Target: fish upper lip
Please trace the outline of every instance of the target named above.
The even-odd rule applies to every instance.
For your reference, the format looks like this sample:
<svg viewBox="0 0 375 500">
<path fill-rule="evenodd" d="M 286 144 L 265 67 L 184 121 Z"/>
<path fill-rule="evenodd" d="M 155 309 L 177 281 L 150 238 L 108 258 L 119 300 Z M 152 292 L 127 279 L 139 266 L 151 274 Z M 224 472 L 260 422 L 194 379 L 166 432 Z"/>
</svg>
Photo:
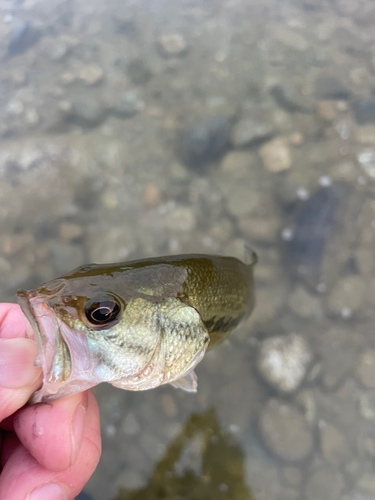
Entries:
<svg viewBox="0 0 375 500">
<path fill-rule="evenodd" d="M 59 371 L 55 372 L 55 359 L 63 354 L 65 348 L 71 357 L 70 348 L 61 334 L 58 322 L 52 309 L 44 302 L 44 297 L 40 297 L 36 291 L 29 291 L 21 290 L 17 292 L 17 298 L 21 308 L 27 319 L 30 323 L 35 334 L 35 338 L 37 342 L 41 364 L 43 371 L 43 382 L 55 380 L 57 382 L 62 382 L 61 375 L 59 380 Z M 53 319 L 53 330 L 50 334 L 46 332 L 45 324 L 43 324 L 43 318 L 47 318 L 48 321 Z"/>
</svg>

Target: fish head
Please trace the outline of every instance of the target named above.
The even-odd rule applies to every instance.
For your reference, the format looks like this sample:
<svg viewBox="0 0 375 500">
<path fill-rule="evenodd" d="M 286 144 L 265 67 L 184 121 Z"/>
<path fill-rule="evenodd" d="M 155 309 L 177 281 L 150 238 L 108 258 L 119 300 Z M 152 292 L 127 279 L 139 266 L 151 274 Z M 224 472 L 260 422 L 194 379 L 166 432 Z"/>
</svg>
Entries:
<svg viewBox="0 0 375 500">
<path fill-rule="evenodd" d="M 115 287 L 111 288 L 105 279 L 101 286 L 81 278 L 71 279 L 59 278 L 48 283 L 36 290 L 18 292 L 17 297 L 23 311 L 33 328 L 39 349 L 37 362 L 43 369 L 43 386 L 32 396 L 31 403 L 50 401 L 85 390 L 102 382 L 109 382 L 115 386 L 130 390 L 144 390 L 177 380 L 192 372 L 197 363 L 202 359 L 209 341 L 209 336 L 197 311 L 174 297 L 157 297 L 128 290 L 122 293 Z"/>
</svg>

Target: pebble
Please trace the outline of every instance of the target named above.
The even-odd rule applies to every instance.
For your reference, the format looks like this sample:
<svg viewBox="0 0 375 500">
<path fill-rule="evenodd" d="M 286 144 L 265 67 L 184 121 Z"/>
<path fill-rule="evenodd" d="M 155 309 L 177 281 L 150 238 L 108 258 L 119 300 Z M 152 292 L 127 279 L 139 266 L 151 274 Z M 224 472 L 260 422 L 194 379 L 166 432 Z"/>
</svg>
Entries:
<svg viewBox="0 0 375 500">
<path fill-rule="evenodd" d="M 362 144 L 374 144 L 375 142 L 375 125 L 365 125 L 357 128 L 357 141 Z"/>
<path fill-rule="evenodd" d="M 307 97 L 298 92 L 289 85 L 281 84 L 277 84 L 270 89 L 270 93 L 275 100 L 278 105 L 283 109 L 291 113 L 313 113 L 313 108 L 312 104 Z"/>
<path fill-rule="evenodd" d="M 341 203 L 345 198 L 347 191 L 346 185 L 331 185 L 326 188 L 320 188 L 300 207 L 295 216 L 293 236 L 290 241 L 286 242 L 287 255 L 289 264 L 310 286 L 316 287 L 320 280 L 320 268 L 327 239 L 333 234 L 335 227 L 335 218 L 336 212 Z"/>
<path fill-rule="evenodd" d="M 273 213 L 270 213 L 263 217 L 252 215 L 251 217 L 243 216 L 238 221 L 238 227 L 247 238 L 251 240 L 253 239 L 265 243 L 274 243 L 278 240 L 280 229 L 280 222 L 277 216 Z"/>
<path fill-rule="evenodd" d="M 360 100 L 354 103 L 354 114 L 356 121 L 360 124 L 375 123 L 375 99 L 371 100 Z"/>
<path fill-rule="evenodd" d="M 84 82 L 85 84 L 90 86 L 95 85 L 102 81 L 103 77 L 103 71 L 101 67 L 97 65 L 93 64 L 91 64 L 83 67 L 80 72 L 79 75 L 80 80 Z"/>
<path fill-rule="evenodd" d="M 232 190 L 228 193 L 226 197 L 227 201 L 227 206 L 229 211 L 233 216 L 237 218 L 243 216 L 249 215 L 257 209 L 261 200 L 261 195 L 259 192 L 255 191 L 248 186 L 244 184 L 238 186 L 234 185 Z"/>
<path fill-rule="evenodd" d="M 134 85 L 142 85 L 147 83 L 151 79 L 153 75 L 151 71 L 144 61 L 140 59 L 135 59 L 128 64 L 126 73 Z"/>
<path fill-rule="evenodd" d="M 361 489 L 371 493 L 375 495 L 375 474 L 373 473 L 366 473 L 362 475 L 358 481 L 357 486 Z"/>
<path fill-rule="evenodd" d="M 133 116 L 137 113 L 144 108 L 144 104 L 137 96 L 134 92 L 129 91 L 124 94 L 120 99 L 116 101 L 116 103 L 111 106 L 109 110 L 112 114 L 120 118 L 129 118 Z"/>
<path fill-rule="evenodd" d="M 195 215 L 192 209 L 186 206 L 187 207 L 178 207 L 173 211 L 165 215 L 166 220 L 166 224 L 169 229 L 177 231 L 191 231 L 195 228 L 196 222 Z"/>
<path fill-rule="evenodd" d="M 298 486 L 301 484 L 302 480 L 302 474 L 299 468 L 292 466 L 285 466 L 282 471 L 284 479 L 287 484 L 291 486 Z"/>
<path fill-rule="evenodd" d="M 375 388 L 375 349 L 368 349 L 361 354 L 357 363 L 356 368 L 356 372 L 357 376 L 364 386 L 371 389 Z"/>
<path fill-rule="evenodd" d="M 172 33 L 168 34 L 164 34 L 159 37 L 157 44 L 159 48 L 162 55 L 166 57 L 180 57 L 186 55 L 188 52 L 188 45 L 185 39 L 182 34 L 178 33 Z"/>
<path fill-rule="evenodd" d="M 343 83 L 337 76 L 322 75 L 318 77 L 315 83 L 315 94 L 319 100 L 336 100 L 343 101 L 348 100 L 351 94 L 347 87 Z"/>
<path fill-rule="evenodd" d="M 168 417 L 172 417 L 176 416 L 177 412 L 177 408 L 173 398 L 168 394 L 164 394 L 161 396 L 161 400 L 164 412 Z"/>
<path fill-rule="evenodd" d="M 290 296 L 289 302 L 289 306 L 292 311 L 298 316 L 305 319 L 312 318 L 316 318 L 318 319 L 323 317 L 322 307 L 319 299 L 308 292 L 305 288 L 301 286 L 297 286 L 294 290 Z"/>
<path fill-rule="evenodd" d="M 31 108 L 27 110 L 26 109 L 25 118 L 25 122 L 32 126 L 36 125 L 39 123 L 40 119 L 39 115 L 36 109 L 35 108 Z"/>
<path fill-rule="evenodd" d="M 320 118 L 327 122 L 331 122 L 335 119 L 336 115 L 335 109 L 332 102 L 330 101 L 318 101 L 316 105 L 318 114 Z"/>
<path fill-rule="evenodd" d="M 143 193 L 143 201 L 146 207 L 149 208 L 156 208 L 161 202 L 161 196 L 160 191 L 156 185 L 151 183 L 150 183 L 145 186 Z"/>
<path fill-rule="evenodd" d="M 94 127 L 98 125 L 104 120 L 105 114 L 103 108 L 96 100 L 92 99 L 85 98 L 83 99 L 77 99 L 72 102 L 71 109 L 70 113 L 68 113 L 68 120 L 74 123 L 84 127 Z"/>
<path fill-rule="evenodd" d="M 14 56 L 22 54 L 28 50 L 32 46 L 37 43 L 41 35 L 41 33 L 39 29 L 35 27 L 29 22 L 25 21 L 20 21 L 22 22 L 18 22 L 12 30 L 10 40 L 8 46 L 8 56 Z"/>
<path fill-rule="evenodd" d="M 64 72 L 60 77 L 63 84 L 68 85 L 69 85 L 76 81 L 76 75 L 71 72 Z"/>
<path fill-rule="evenodd" d="M 261 343 L 257 362 L 257 367 L 264 380 L 280 392 L 285 393 L 291 393 L 297 390 L 306 376 L 307 369 L 313 358 L 313 354 L 307 342 L 299 335 L 293 333 L 287 335 L 269 338 Z"/>
<path fill-rule="evenodd" d="M 313 442 L 312 434 L 300 412 L 288 404 L 285 404 L 273 398 L 265 407 L 261 413 L 259 421 L 260 432 L 265 444 L 270 451 L 279 458 L 288 462 L 293 462 L 301 460 L 307 457 L 311 453 Z"/>
<path fill-rule="evenodd" d="M 304 139 L 303 135 L 299 132 L 293 132 L 289 137 L 289 143 L 293 146 L 297 147 L 302 145 L 304 141 Z"/>
<path fill-rule="evenodd" d="M 267 139 L 271 137 L 274 132 L 274 129 L 272 125 L 261 121 L 253 117 L 245 117 L 238 121 L 234 126 L 232 130 L 231 137 L 231 141 L 232 145 L 236 148 L 240 148 L 245 147 L 250 145 Z"/>
<path fill-rule="evenodd" d="M 371 178 L 375 178 L 375 149 L 373 148 L 367 148 L 363 150 L 358 154 L 358 160 L 365 173 Z"/>
<path fill-rule="evenodd" d="M 251 173 L 252 168 L 255 164 L 256 160 L 254 153 L 246 151 L 231 151 L 226 154 L 221 162 L 221 171 L 224 175 L 232 180 L 248 178 Z"/>
<path fill-rule="evenodd" d="M 218 159 L 226 152 L 229 142 L 231 123 L 227 117 L 222 116 L 213 118 L 184 133 L 181 148 L 182 158 L 185 164 L 190 168 L 198 172 L 202 170 L 205 165 L 209 164 Z"/>
<path fill-rule="evenodd" d="M 307 482 L 306 489 L 306 500 L 341 500 L 343 491 L 345 486 L 345 481 L 342 474 L 334 469 L 332 470 L 326 466 L 325 468 L 317 471 L 311 475 Z"/>
<path fill-rule="evenodd" d="M 320 428 L 320 446 L 322 453 L 324 457 L 328 462 L 337 463 L 342 462 L 345 457 L 345 441 L 343 436 L 337 428 L 330 424 L 326 424 Z"/>
<path fill-rule="evenodd" d="M 292 164 L 292 160 L 290 151 L 286 140 L 282 138 L 276 138 L 260 147 L 259 154 L 262 160 L 264 167 L 270 172 L 274 173 L 284 171 L 289 169 Z"/>
<path fill-rule="evenodd" d="M 344 277 L 338 280 L 328 297 L 328 306 L 330 311 L 335 314 L 342 314 L 347 308 L 352 313 L 358 312 L 362 307 L 365 300 L 366 287 L 362 277 L 353 274 L 352 276 Z"/>
<path fill-rule="evenodd" d="M 78 238 L 82 236 L 83 232 L 83 231 L 82 227 L 77 224 L 71 223 L 62 223 L 60 226 L 60 236 L 63 240 L 68 241 L 70 241 Z"/>
</svg>

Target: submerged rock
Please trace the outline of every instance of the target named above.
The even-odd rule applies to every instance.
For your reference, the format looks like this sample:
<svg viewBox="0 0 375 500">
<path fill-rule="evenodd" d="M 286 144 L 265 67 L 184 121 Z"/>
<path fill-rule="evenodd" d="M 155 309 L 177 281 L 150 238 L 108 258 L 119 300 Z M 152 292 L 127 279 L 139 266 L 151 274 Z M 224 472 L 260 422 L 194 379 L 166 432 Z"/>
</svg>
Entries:
<svg viewBox="0 0 375 500">
<path fill-rule="evenodd" d="M 305 340 L 299 335 L 293 333 L 288 335 L 270 338 L 262 342 L 259 353 L 257 364 L 258 369 L 264 380 L 280 392 L 289 393 L 294 392 L 300 385 L 305 377 L 307 368 L 312 360 L 313 355 L 309 346 Z"/>
<path fill-rule="evenodd" d="M 211 119 L 186 132 L 183 137 L 181 151 L 183 160 L 186 165 L 193 170 L 200 171 L 206 166 L 219 158 L 224 154 L 228 147 L 231 127 L 231 122 L 229 118 L 223 116 L 219 116 Z"/>
<path fill-rule="evenodd" d="M 84 127 L 94 127 L 98 125 L 102 122 L 105 117 L 105 113 L 103 107 L 96 101 L 92 99 L 88 99 L 77 99 L 73 101 L 70 110 L 67 114 L 67 119 L 68 121 Z"/>
<path fill-rule="evenodd" d="M 338 77 L 331 75 L 322 75 L 317 78 L 315 85 L 315 91 L 316 95 L 319 100 L 348 100 L 351 94 L 346 86 Z"/>
<path fill-rule="evenodd" d="M 270 93 L 275 100 L 278 105 L 286 111 L 293 113 L 313 113 L 313 108 L 312 103 L 310 103 L 306 97 L 299 93 L 290 86 L 278 84 L 273 86 L 270 90 Z"/>
<path fill-rule="evenodd" d="M 260 432 L 265 444 L 270 451 L 279 458 L 288 462 L 292 462 L 301 460 L 307 457 L 311 451 L 313 442 L 312 433 L 300 412 L 288 404 L 284 404 L 278 400 L 272 398 L 261 413 L 259 422 Z"/>
<path fill-rule="evenodd" d="M 282 138 L 277 138 L 263 145 L 259 150 L 259 154 L 262 160 L 264 166 L 268 171 L 273 173 L 280 172 L 286 170 L 290 168 L 292 164 L 292 160 L 290 150 L 288 146 L 287 141 Z"/>
<path fill-rule="evenodd" d="M 271 137 L 274 132 L 274 129 L 271 124 L 265 122 L 264 120 L 258 119 L 255 117 L 244 117 L 236 123 L 236 124 L 233 128 L 231 135 L 231 142 L 233 146 L 238 148 L 245 147 L 252 144 L 265 140 L 270 137 Z"/>
<path fill-rule="evenodd" d="M 188 45 L 185 39 L 182 34 L 178 33 L 162 34 L 157 42 L 157 46 L 162 56 L 167 57 L 174 57 L 178 56 L 180 57 L 186 55 L 188 52 Z"/>
<path fill-rule="evenodd" d="M 375 99 L 370 100 L 363 100 L 357 101 L 354 105 L 354 114 L 355 118 L 358 123 L 363 124 L 371 123 L 375 122 Z"/>
<path fill-rule="evenodd" d="M 325 247 L 327 241 L 333 233 L 335 228 L 335 218 L 337 210 L 348 191 L 347 186 L 343 184 L 339 184 L 318 189 L 300 208 L 295 217 L 294 223 L 295 227 L 291 237 L 286 243 L 288 261 L 295 271 L 311 286 L 316 287 L 319 282 L 322 258 Z"/>
<path fill-rule="evenodd" d="M 127 69 L 127 74 L 134 85 L 142 85 L 147 83 L 152 77 L 152 72 L 146 64 L 140 59 L 135 59 L 128 64 Z"/>
<path fill-rule="evenodd" d="M 22 21 L 17 24 L 14 28 L 11 33 L 11 37 L 8 46 L 8 55 L 13 56 L 22 54 L 25 52 L 39 40 L 41 33 L 39 29 L 35 27 L 29 22 Z"/>
</svg>

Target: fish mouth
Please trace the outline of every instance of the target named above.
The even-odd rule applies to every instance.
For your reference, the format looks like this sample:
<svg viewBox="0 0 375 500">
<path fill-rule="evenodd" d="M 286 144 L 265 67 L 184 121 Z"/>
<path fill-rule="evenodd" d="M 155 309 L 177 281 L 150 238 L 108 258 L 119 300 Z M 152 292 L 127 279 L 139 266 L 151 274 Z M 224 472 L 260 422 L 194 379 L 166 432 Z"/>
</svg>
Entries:
<svg viewBox="0 0 375 500">
<path fill-rule="evenodd" d="M 70 378 L 71 374 L 71 354 L 67 343 L 61 333 L 58 319 L 53 311 L 46 303 L 44 297 L 39 295 L 34 291 L 28 291 L 20 290 L 17 294 L 17 298 L 20 306 L 23 312 L 33 329 L 38 346 L 39 354 L 36 360 L 36 365 L 42 367 L 43 373 L 43 386 L 53 384 L 56 389 Z"/>
<path fill-rule="evenodd" d="M 86 336 L 79 331 L 70 327 L 63 321 L 59 317 L 48 304 L 48 297 L 36 290 L 28 291 L 20 290 L 17 294 L 17 299 L 23 312 L 33 329 L 38 346 L 39 354 L 35 363 L 43 369 L 43 385 L 31 396 L 30 403 L 46 402 L 65 397 L 88 389 L 102 382 L 94 373 L 94 368 L 98 363 L 90 351 Z"/>
</svg>

